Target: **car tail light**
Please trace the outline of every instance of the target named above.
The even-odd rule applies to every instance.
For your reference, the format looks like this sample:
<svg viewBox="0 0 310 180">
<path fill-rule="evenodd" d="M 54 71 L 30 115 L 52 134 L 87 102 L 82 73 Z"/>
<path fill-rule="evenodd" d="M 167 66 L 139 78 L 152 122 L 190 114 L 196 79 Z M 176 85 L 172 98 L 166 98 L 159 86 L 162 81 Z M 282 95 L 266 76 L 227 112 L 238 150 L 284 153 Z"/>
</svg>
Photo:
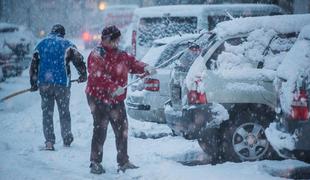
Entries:
<svg viewBox="0 0 310 180">
<path fill-rule="evenodd" d="M 203 92 L 199 92 L 198 90 L 198 86 L 201 81 L 201 78 L 200 78 L 193 83 L 195 83 L 195 87 L 194 89 L 189 91 L 187 95 L 188 102 L 190 105 L 197 104 L 206 104 L 207 102 L 206 94 Z"/>
<path fill-rule="evenodd" d="M 308 95 L 306 90 L 301 89 L 300 91 L 296 91 L 295 94 L 291 107 L 292 107 L 291 111 L 291 115 L 292 119 L 300 121 L 304 121 L 308 120 L 309 116 L 308 103 L 307 104 L 308 99 Z"/>
<path fill-rule="evenodd" d="M 145 78 L 144 85 L 145 85 L 144 89 L 150 91 L 159 91 L 160 87 L 160 81 L 157 79 L 147 78 L 146 80 Z"/>
<path fill-rule="evenodd" d="M 136 31 L 132 31 L 132 53 L 135 57 L 136 55 Z"/>
<path fill-rule="evenodd" d="M 90 41 L 91 40 L 91 36 L 89 32 L 84 32 L 82 35 L 82 39 L 85 41 Z"/>
<path fill-rule="evenodd" d="M 199 92 L 196 90 L 190 90 L 187 95 L 188 101 L 188 103 L 192 105 L 195 104 L 205 104 L 207 103 L 207 99 L 205 93 L 203 92 Z"/>
</svg>

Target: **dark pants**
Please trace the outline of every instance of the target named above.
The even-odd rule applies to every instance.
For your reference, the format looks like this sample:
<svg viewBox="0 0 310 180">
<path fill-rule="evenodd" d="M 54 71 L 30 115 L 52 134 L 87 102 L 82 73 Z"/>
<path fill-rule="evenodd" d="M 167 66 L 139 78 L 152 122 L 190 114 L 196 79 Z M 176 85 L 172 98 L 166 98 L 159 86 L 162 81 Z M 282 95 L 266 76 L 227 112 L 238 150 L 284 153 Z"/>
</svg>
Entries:
<svg viewBox="0 0 310 180">
<path fill-rule="evenodd" d="M 48 85 L 44 86 L 40 86 L 41 104 L 41 106 L 43 114 L 43 130 L 46 142 L 50 142 L 54 144 L 55 142 L 55 138 L 53 121 L 53 117 L 55 101 L 56 101 L 58 109 L 60 122 L 61 131 L 61 135 L 63 139 L 63 143 L 66 145 L 70 145 L 70 144 L 73 140 L 73 136 L 71 132 L 71 118 L 69 109 L 70 93 L 70 89 L 71 88 L 62 86 L 56 85 Z"/>
<path fill-rule="evenodd" d="M 121 166 L 128 162 L 129 158 L 127 152 L 128 128 L 128 124 L 124 102 L 117 104 L 111 105 L 103 102 L 91 96 L 87 95 L 88 104 L 89 104 L 93 118 L 94 122 L 93 123 L 93 135 L 92 139 L 91 150 L 90 161 L 98 163 L 102 163 L 103 146 L 106 138 L 108 125 L 110 122 L 114 132 L 116 141 L 117 157 L 117 163 Z"/>
</svg>

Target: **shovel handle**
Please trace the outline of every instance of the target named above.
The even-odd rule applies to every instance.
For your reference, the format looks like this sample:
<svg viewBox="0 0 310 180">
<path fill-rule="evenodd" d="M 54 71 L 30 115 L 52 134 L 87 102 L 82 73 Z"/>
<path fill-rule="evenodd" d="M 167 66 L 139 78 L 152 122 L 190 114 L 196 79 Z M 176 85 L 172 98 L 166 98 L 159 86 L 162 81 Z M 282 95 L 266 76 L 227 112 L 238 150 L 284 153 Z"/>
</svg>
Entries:
<svg viewBox="0 0 310 180">
<path fill-rule="evenodd" d="M 27 92 L 31 90 L 31 88 L 27 89 L 26 89 L 19 91 L 18 91 L 7 96 L 1 99 L 0 102 L 2 102 L 6 100 L 16 96 Z"/>
</svg>

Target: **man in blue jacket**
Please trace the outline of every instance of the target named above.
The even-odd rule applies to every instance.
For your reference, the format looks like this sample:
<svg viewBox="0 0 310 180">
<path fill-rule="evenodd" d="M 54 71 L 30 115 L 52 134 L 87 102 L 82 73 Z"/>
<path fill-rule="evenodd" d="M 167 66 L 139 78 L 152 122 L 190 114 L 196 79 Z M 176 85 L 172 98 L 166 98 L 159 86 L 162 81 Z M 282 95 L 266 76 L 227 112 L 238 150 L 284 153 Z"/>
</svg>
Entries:
<svg viewBox="0 0 310 180">
<path fill-rule="evenodd" d="M 71 118 L 69 108 L 71 80 L 71 73 L 69 63 L 72 62 L 79 74 L 78 82 L 85 82 L 87 79 L 86 67 L 82 56 L 76 48 L 74 44 L 64 38 L 65 33 L 65 29 L 61 24 L 57 24 L 52 27 L 51 33 L 37 45 L 34 52 L 30 69 L 30 77 L 31 91 L 35 91 L 39 89 L 41 97 L 41 106 L 43 114 L 43 129 L 45 140 L 45 150 L 54 150 L 55 138 L 53 123 L 53 116 L 55 100 L 57 105 L 59 114 L 61 129 L 61 134 L 64 146 L 70 146 L 73 140 L 73 136 L 71 130 Z"/>
</svg>

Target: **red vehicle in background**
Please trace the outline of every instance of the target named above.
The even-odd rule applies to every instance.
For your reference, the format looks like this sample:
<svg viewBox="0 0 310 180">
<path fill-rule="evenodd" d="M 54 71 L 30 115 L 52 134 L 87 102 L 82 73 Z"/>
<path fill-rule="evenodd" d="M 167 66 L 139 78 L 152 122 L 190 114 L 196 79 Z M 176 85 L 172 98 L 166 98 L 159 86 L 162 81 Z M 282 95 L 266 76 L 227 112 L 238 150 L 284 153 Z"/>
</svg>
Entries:
<svg viewBox="0 0 310 180">
<path fill-rule="evenodd" d="M 120 44 L 122 49 L 127 50 L 131 45 L 130 41 L 131 36 L 130 32 L 127 38 L 126 31 L 131 32 L 130 27 L 132 21 L 134 10 L 139 6 L 135 5 L 115 5 L 113 6 L 109 6 L 98 16 L 103 16 L 102 21 L 93 25 L 88 26 L 84 32 L 82 33 L 82 37 L 86 49 L 94 47 L 96 44 L 100 42 L 101 36 L 101 31 L 105 26 L 114 25 L 118 27 L 121 31 L 122 34 L 121 39 L 122 37 L 121 42 Z"/>
</svg>

